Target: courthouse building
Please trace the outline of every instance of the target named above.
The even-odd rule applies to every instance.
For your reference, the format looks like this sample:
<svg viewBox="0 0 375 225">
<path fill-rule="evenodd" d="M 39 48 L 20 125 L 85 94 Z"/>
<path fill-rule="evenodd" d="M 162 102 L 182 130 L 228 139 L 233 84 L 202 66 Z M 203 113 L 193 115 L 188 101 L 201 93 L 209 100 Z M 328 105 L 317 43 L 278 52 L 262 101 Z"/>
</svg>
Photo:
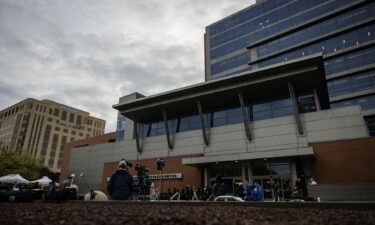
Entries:
<svg viewBox="0 0 375 225">
<path fill-rule="evenodd" d="M 74 147 L 66 149 L 68 157 L 64 158 L 64 174 L 85 172 L 87 182 L 94 188 L 105 190 L 107 180 L 122 157 L 132 162 L 144 164 L 150 168 L 150 174 L 156 183 L 161 178 L 162 192 L 173 186 L 195 185 L 204 186 L 214 184 L 216 174 L 223 174 L 227 186 L 247 179 L 263 184 L 265 198 L 271 198 L 273 193 L 270 188 L 271 180 L 277 179 L 282 185 L 282 197 L 289 197 L 294 181 L 299 176 L 311 176 L 316 179 L 322 192 L 334 199 L 351 198 L 358 201 L 357 197 L 340 190 L 355 190 L 358 194 L 373 189 L 375 165 L 372 161 L 375 157 L 375 142 L 374 133 L 375 98 L 374 55 L 374 2 L 362 0 L 264 0 L 206 27 L 205 37 L 205 82 L 146 97 L 138 93 L 122 97 L 114 107 L 120 113 L 116 141 L 112 144 L 113 135 L 95 145 L 81 143 Z M 155 163 L 160 156 L 167 161 L 161 177 Z M 375 200 L 375 193 L 370 191 L 367 197 Z M 78 184 L 85 190 L 84 181 L 77 179 Z M 340 189 L 339 185 L 355 185 Z M 328 193 L 332 185 L 334 192 Z"/>
<path fill-rule="evenodd" d="M 40 158 L 43 164 L 54 171 L 59 171 L 61 167 L 64 145 L 68 142 L 100 135 L 104 133 L 105 121 L 91 116 L 87 112 L 49 100 L 44 100 L 40 101 L 32 98 L 28 98 L 5 109 L 0 112 L 0 150 L 5 149 L 21 149 L 35 157 Z"/>
</svg>

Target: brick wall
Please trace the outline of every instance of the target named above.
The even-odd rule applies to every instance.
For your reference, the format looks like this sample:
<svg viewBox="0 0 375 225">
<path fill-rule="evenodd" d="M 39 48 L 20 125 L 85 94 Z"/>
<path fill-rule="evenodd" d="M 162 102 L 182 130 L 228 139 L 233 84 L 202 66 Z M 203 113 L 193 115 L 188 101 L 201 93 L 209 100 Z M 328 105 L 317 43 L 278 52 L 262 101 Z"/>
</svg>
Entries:
<svg viewBox="0 0 375 225">
<path fill-rule="evenodd" d="M 174 173 L 182 173 L 182 179 L 176 179 L 162 180 L 162 192 L 166 192 L 168 187 L 172 188 L 175 184 L 179 187 L 184 187 L 185 185 L 198 186 L 202 186 L 202 170 L 198 167 L 190 166 L 182 164 L 182 158 L 200 157 L 202 155 L 188 155 L 184 156 L 169 157 L 164 158 L 166 165 L 163 170 L 163 174 Z M 152 158 L 150 159 L 139 160 L 135 160 L 129 161 L 133 164 L 133 168 L 129 168 L 129 172 L 133 175 L 136 175 L 136 172 L 134 168 L 136 163 L 146 165 L 147 168 L 149 168 L 149 174 L 158 174 L 161 172 L 156 169 L 156 162 L 157 158 Z M 118 168 L 118 161 L 114 162 L 106 163 L 104 165 L 103 173 L 102 182 L 101 186 L 102 190 L 106 190 L 107 178 L 111 176 L 112 172 Z M 159 180 L 153 180 L 155 185 L 159 185 Z"/>
<path fill-rule="evenodd" d="M 375 183 L 375 137 L 371 137 L 369 138 L 363 138 L 347 140 L 314 143 L 310 144 L 313 148 L 316 159 L 314 163 L 313 170 L 314 178 L 321 184 L 342 184 L 365 183 Z"/>
<path fill-rule="evenodd" d="M 70 154 L 72 149 L 78 146 L 87 146 L 99 144 L 106 143 L 116 138 L 116 132 L 112 132 L 106 134 L 89 138 L 72 142 L 66 143 L 64 147 L 63 159 L 62 164 L 60 179 L 60 182 L 64 180 L 68 176 L 67 172 L 68 172 L 70 158 Z"/>
</svg>

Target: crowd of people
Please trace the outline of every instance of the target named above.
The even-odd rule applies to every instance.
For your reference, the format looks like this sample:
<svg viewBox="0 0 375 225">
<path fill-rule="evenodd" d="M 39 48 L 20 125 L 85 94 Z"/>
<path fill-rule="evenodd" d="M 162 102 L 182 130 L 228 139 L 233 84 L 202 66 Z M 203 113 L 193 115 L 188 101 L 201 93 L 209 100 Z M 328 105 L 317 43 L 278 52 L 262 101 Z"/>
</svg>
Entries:
<svg viewBox="0 0 375 225">
<path fill-rule="evenodd" d="M 263 201 L 264 199 L 262 185 L 256 182 L 250 183 L 247 179 L 243 184 L 239 183 L 228 186 L 224 181 L 221 174 L 216 176 L 215 182 L 212 186 L 200 187 L 187 185 L 184 187 L 169 187 L 163 197 L 166 200 L 190 200 L 213 201 L 215 197 L 230 194 L 248 201 Z M 112 199 L 119 200 L 124 200 L 139 199 L 140 195 L 142 199 L 155 200 L 159 200 L 161 199 L 159 187 L 153 183 L 147 174 L 141 175 L 138 174 L 138 180 L 137 184 L 133 184 L 133 177 L 129 172 L 127 168 L 127 162 L 124 160 L 119 162 L 119 167 L 112 175 L 108 183 L 107 188 L 108 192 Z M 295 183 L 292 197 L 303 199 L 307 197 L 307 184 L 312 185 L 318 184 L 311 177 L 308 181 L 304 178 L 298 178 Z M 280 201 L 282 188 L 281 185 L 277 179 L 272 179 L 271 186 L 273 193 L 273 201 Z"/>
</svg>

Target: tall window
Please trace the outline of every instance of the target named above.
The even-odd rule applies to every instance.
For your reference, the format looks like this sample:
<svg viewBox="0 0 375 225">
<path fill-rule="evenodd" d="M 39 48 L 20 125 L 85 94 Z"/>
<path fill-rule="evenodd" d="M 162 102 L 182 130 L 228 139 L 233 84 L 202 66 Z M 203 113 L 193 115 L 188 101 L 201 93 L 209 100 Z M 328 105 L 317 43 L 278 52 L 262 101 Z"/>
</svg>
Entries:
<svg viewBox="0 0 375 225">
<path fill-rule="evenodd" d="M 66 111 L 62 111 L 61 120 L 62 120 L 66 121 L 67 117 L 67 112 Z"/>
<path fill-rule="evenodd" d="M 55 108 L 54 111 L 53 115 L 55 116 L 59 116 L 59 109 Z"/>
<path fill-rule="evenodd" d="M 83 116 L 79 115 L 77 117 L 77 124 L 81 124 L 82 117 Z"/>
<path fill-rule="evenodd" d="M 75 117 L 74 113 L 70 113 L 69 118 L 69 122 L 73 122 L 72 123 L 74 122 L 74 117 Z"/>
</svg>

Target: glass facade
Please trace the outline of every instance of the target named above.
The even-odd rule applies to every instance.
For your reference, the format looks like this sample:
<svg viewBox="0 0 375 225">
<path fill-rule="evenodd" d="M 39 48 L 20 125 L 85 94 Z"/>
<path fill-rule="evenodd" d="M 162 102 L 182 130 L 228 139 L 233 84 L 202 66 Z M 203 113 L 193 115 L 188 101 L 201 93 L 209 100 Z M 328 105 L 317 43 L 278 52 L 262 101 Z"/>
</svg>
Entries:
<svg viewBox="0 0 375 225">
<path fill-rule="evenodd" d="M 265 0 L 223 19 L 211 25 L 206 28 L 206 66 L 210 67 L 206 79 L 215 79 L 225 76 L 233 75 L 256 68 L 264 67 L 318 53 L 323 53 L 324 63 L 328 89 L 332 108 L 359 104 L 363 110 L 375 109 L 375 47 L 374 43 L 375 39 L 375 1 L 347 0 Z M 256 107 L 252 111 L 254 118 L 270 118 L 273 114 L 266 110 L 262 111 Z M 290 109 L 286 107 L 274 113 L 277 117 L 278 112 L 288 114 Z M 259 106 L 268 109 L 274 107 L 268 104 Z M 264 41 L 259 44 L 255 43 L 263 39 Z M 305 109 L 309 110 L 308 104 Z"/>
<path fill-rule="evenodd" d="M 116 141 L 119 141 L 124 140 L 125 136 L 125 126 L 126 118 L 123 116 L 119 115 L 117 120 L 116 135 Z"/>
<path fill-rule="evenodd" d="M 275 118 L 292 115 L 294 113 L 291 98 L 284 98 L 266 99 L 259 102 L 254 102 L 246 105 L 247 119 L 253 121 Z M 243 123 L 243 115 L 240 107 L 231 108 L 210 112 L 204 114 L 205 127 L 216 127 L 239 123 Z M 193 115 L 191 116 L 178 118 L 172 120 L 168 120 L 169 132 L 172 133 L 177 133 L 194 130 L 201 129 L 201 123 L 199 115 Z M 139 137 L 143 138 L 152 136 L 165 135 L 166 131 L 165 128 L 164 121 L 158 121 L 150 123 L 139 123 Z M 316 111 L 315 103 L 313 99 L 314 98 L 312 93 L 304 93 L 297 96 L 297 102 L 299 107 L 304 113 Z"/>
</svg>

